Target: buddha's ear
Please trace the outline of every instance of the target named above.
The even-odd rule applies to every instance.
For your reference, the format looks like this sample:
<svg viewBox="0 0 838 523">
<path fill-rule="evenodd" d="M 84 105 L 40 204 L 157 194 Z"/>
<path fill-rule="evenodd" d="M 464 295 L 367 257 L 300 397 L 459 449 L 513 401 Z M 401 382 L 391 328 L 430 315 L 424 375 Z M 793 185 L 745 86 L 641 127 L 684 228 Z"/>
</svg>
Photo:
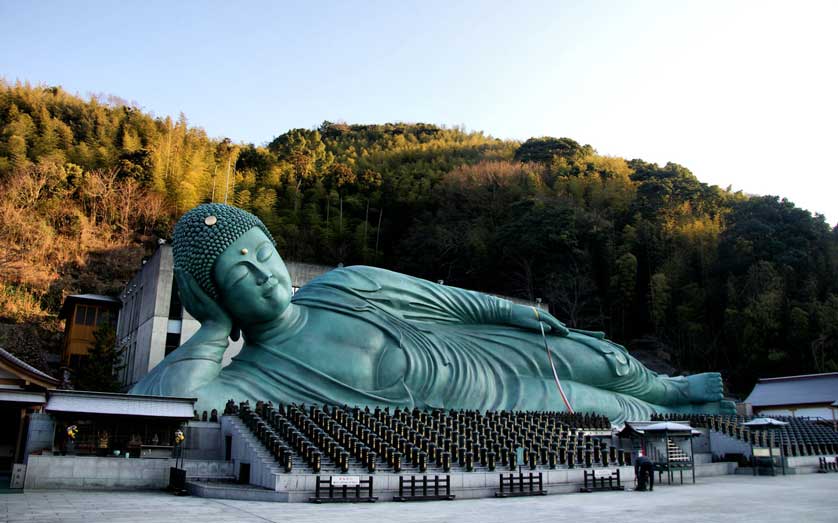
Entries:
<svg viewBox="0 0 838 523">
<path fill-rule="evenodd" d="M 241 330 L 234 322 L 233 324 L 229 336 L 232 341 L 235 342 L 239 340 L 241 336 Z"/>
</svg>

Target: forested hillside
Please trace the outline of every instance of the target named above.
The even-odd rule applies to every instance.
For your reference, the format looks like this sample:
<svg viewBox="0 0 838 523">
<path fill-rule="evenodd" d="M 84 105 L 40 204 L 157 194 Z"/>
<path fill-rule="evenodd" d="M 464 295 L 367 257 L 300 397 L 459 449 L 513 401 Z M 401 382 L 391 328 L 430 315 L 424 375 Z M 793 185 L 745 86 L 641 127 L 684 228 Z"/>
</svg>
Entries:
<svg viewBox="0 0 838 523">
<path fill-rule="evenodd" d="M 184 118 L 156 118 L 116 98 L 83 100 L 58 89 L 0 82 L 0 344 L 43 366 L 42 350 L 56 350 L 59 326 L 55 316 L 64 295 L 81 292 L 116 293 L 162 237 L 167 239 L 178 216 L 199 202 L 226 201 L 258 214 L 273 233 L 285 259 L 330 264 L 372 264 L 455 285 L 543 301 L 570 326 L 604 331 L 634 351 L 660 356 L 682 371 L 722 370 L 733 392 L 747 393 L 756 377 L 838 370 L 838 232 L 823 219 L 774 196 L 748 196 L 701 183 L 686 167 L 603 156 L 569 138 L 534 138 L 521 143 L 424 124 L 353 125 L 325 122 L 316 130 L 294 129 L 261 146 L 211 138 Z"/>
</svg>

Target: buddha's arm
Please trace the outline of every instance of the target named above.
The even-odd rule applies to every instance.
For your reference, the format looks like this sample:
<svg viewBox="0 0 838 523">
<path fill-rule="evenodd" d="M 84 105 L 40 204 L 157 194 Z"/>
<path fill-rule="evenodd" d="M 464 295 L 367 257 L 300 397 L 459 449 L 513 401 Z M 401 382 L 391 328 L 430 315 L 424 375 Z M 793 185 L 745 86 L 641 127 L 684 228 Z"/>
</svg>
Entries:
<svg viewBox="0 0 838 523">
<path fill-rule="evenodd" d="M 538 330 L 540 321 L 545 323 L 548 331 L 552 329 L 557 334 L 567 334 L 564 325 L 547 313 L 494 296 L 455 287 L 440 285 L 429 281 L 382 269 L 362 266 L 356 266 L 332 271 L 319 279 L 317 283 L 341 288 L 393 314 L 408 320 L 434 323 L 478 325 L 482 324 L 505 325 Z"/>
<path fill-rule="evenodd" d="M 194 391 L 215 379 L 221 370 L 222 357 L 227 347 L 227 335 L 210 325 L 204 324 L 190 339 L 170 354 L 132 388 L 129 393 L 171 396 L 189 396 Z"/>
<path fill-rule="evenodd" d="M 175 275 L 183 304 L 192 315 L 201 322 L 201 326 L 195 334 L 175 351 L 169 355 L 131 389 L 131 393 L 173 396 L 184 396 L 213 380 L 221 372 L 223 355 L 228 345 L 228 338 L 232 329 L 232 322 L 224 310 L 203 292 L 191 276 L 183 271 L 175 269 Z"/>
</svg>

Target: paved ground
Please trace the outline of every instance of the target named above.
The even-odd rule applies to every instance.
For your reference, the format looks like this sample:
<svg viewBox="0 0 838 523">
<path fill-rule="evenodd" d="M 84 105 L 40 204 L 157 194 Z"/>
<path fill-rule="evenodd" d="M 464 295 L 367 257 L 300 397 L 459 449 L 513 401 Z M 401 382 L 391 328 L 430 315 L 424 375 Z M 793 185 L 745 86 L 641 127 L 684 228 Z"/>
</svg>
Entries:
<svg viewBox="0 0 838 523">
<path fill-rule="evenodd" d="M 49 522 L 96 523 L 163 522 L 167 523 L 270 522 L 296 523 L 323 522 L 347 522 L 370 523 L 382 521 L 415 522 L 446 522 L 469 523 L 526 521 L 647 522 L 653 513 L 677 515 L 677 523 L 699 521 L 765 521 L 804 523 L 820 521 L 838 522 L 838 474 L 809 474 L 774 478 L 769 477 L 729 476 L 701 479 L 697 485 L 661 487 L 651 493 L 625 492 L 556 495 L 536 498 L 463 500 L 450 502 L 401 503 L 389 502 L 366 505 L 320 505 L 214 500 L 191 497 L 176 497 L 160 492 L 31 491 L 21 494 L 0 495 L 0 522 L 44 523 Z"/>
</svg>

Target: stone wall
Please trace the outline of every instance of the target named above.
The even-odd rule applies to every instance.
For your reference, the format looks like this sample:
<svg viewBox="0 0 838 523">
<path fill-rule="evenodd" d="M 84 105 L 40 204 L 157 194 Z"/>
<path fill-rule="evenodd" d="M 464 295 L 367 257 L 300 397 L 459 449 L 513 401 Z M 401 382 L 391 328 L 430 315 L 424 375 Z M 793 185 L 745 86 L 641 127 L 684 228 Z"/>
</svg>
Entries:
<svg viewBox="0 0 838 523">
<path fill-rule="evenodd" d="M 495 472 L 450 473 L 451 481 L 451 492 L 459 499 L 465 499 L 493 497 L 499 489 L 500 474 L 509 474 L 509 471 L 496 470 Z M 578 492 L 584 481 L 584 469 L 568 469 L 542 470 L 543 488 L 550 494 L 556 494 Z M 276 492 L 288 494 L 288 501 L 295 502 L 307 501 L 315 490 L 316 476 L 301 474 L 277 474 Z M 373 475 L 374 487 L 374 495 L 383 501 L 390 500 L 398 494 L 399 478 L 397 474 L 378 473 Z M 615 467 L 606 469 L 596 469 L 597 474 L 606 476 L 619 468 L 622 484 L 628 488 L 634 488 L 634 467 Z M 529 474 L 530 470 L 523 470 L 525 477 Z M 414 474 L 421 480 L 422 474 Z M 434 474 L 427 474 L 431 479 Z M 512 473 L 517 477 L 517 471 Z M 366 474 L 360 477 L 367 478 Z"/>
<path fill-rule="evenodd" d="M 28 464 L 29 454 L 46 450 L 52 451 L 56 427 L 53 418 L 49 414 L 43 413 L 31 413 L 29 416 L 29 423 L 27 433 L 26 447 L 24 457 L 24 462 Z"/>
<path fill-rule="evenodd" d="M 34 455 L 29 457 L 25 482 L 25 489 L 77 488 L 82 489 L 157 489 L 167 487 L 169 479 L 169 469 L 175 465 L 175 459 L 127 459 L 112 457 L 74 456 L 40 456 Z M 184 464 L 188 477 L 205 478 L 227 477 L 232 474 L 231 464 L 223 461 L 197 460 L 186 460 Z"/>
<path fill-rule="evenodd" d="M 723 433 L 715 431 L 710 431 L 710 437 L 712 453 L 717 456 L 728 454 L 741 454 L 749 458 L 751 455 L 751 446 L 747 443 Z"/>
<path fill-rule="evenodd" d="M 819 467 L 819 460 L 821 456 L 791 456 L 786 458 L 786 467 L 793 470 L 795 474 L 812 473 L 817 472 Z M 831 460 L 835 459 L 834 456 L 825 456 Z"/>
<path fill-rule="evenodd" d="M 224 451 L 222 443 L 221 424 L 217 422 L 212 422 L 190 421 L 187 425 L 185 431 L 185 457 L 190 460 L 224 460 Z"/>
</svg>

